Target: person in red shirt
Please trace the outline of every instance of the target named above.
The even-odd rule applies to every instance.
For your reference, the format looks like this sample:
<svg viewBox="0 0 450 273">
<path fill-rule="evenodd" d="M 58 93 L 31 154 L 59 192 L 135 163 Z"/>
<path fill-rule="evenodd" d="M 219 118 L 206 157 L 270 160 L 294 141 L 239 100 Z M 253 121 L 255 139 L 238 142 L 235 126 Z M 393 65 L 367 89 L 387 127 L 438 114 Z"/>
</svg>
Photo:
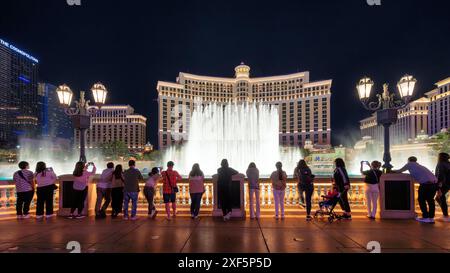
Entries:
<svg viewBox="0 0 450 273">
<path fill-rule="evenodd" d="M 163 179 L 163 198 L 165 205 L 167 216 L 167 220 L 171 221 L 170 208 L 170 204 L 172 204 L 173 216 L 174 218 L 176 215 L 176 193 L 178 192 L 177 181 L 181 181 L 182 178 L 177 171 L 173 170 L 174 162 L 171 161 L 167 163 L 167 170 L 162 172 L 161 175 Z"/>
</svg>

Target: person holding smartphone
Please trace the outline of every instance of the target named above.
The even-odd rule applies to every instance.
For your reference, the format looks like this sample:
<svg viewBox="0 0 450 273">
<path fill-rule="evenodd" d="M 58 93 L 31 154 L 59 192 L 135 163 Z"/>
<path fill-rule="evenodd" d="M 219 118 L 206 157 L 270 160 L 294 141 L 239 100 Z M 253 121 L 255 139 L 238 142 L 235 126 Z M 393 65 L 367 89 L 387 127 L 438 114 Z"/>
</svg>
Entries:
<svg viewBox="0 0 450 273">
<path fill-rule="evenodd" d="M 378 202 L 380 191 L 379 185 L 382 172 L 380 169 L 382 164 L 378 161 L 373 161 L 371 164 L 367 161 L 362 161 L 360 169 L 361 174 L 365 176 L 364 183 L 365 181 L 365 192 L 367 208 L 368 213 L 367 217 L 372 220 L 376 218 Z M 368 166 L 370 169 L 364 172 L 364 166 Z"/>
<path fill-rule="evenodd" d="M 84 208 L 85 200 L 87 196 L 88 188 L 88 184 L 90 177 L 96 173 L 96 168 L 95 164 L 91 162 L 87 164 L 83 162 L 77 162 L 73 174 L 75 178 L 74 179 L 73 187 L 74 193 L 73 200 L 73 204 L 71 209 L 69 219 L 81 219 L 86 217 L 82 215 Z M 87 170 L 92 166 L 92 171 Z M 77 215 L 74 214 L 75 210 L 77 210 Z"/>
</svg>

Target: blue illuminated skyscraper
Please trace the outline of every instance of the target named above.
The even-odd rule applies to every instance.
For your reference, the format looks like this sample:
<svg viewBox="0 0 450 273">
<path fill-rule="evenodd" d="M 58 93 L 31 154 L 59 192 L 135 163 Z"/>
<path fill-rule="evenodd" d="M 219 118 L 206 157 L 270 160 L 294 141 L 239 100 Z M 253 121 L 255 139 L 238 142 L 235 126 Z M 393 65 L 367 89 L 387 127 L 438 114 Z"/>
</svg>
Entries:
<svg viewBox="0 0 450 273">
<path fill-rule="evenodd" d="M 0 148 L 11 148 L 17 146 L 19 137 L 35 137 L 40 134 L 39 125 L 38 92 L 38 65 L 39 61 L 34 57 L 6 41 L 0 39 Z"/>
</svg>

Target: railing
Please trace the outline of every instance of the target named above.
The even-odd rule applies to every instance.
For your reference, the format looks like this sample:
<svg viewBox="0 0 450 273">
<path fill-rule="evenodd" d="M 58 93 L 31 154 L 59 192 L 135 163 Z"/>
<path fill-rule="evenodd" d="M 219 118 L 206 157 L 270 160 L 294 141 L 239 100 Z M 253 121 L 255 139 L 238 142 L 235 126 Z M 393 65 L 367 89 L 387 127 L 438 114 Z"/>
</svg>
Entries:
<svg viewBox="0 0 450 273">
<path fill-rule="evenodd" d="M 0 185 L 0 216 L 13 216 L 15 212 L 16 196 L 14 184 L 10 181 L 2 181 Z M 350 203 L 352 208 L 361 209 L 365 209 L 365 186 L 361 179 L 352 179 L 351 187 L 348 193 Z M 268 209 L 273 207 L 272 184 L 266 179 L 262 179 L 260 185 L 260 203 L 262 209 Z M 285 199 L 285 206 L 292 209 L 298 207 L 300 198 L 296 182 L 291 178 L 287 184 Z M 315 185 L 312 200 L 314 207 L 317 207 L 318 203 L 322 200 L 321 196 L 326 194 L 332 187 L 331 183 L 324 179 L 320 179 Z M 190 203 L 189 184 L 186 180 L 181 183 L 177 183 L 180 191 L 177 195 L 177 203 L 180 208 L 188 207 Z M 214 191 L 212 182 L 209 181 L 205 183 L 205 193 L 202 199 L 202 206 L 208 208 L 212 208 L 214 201 Z M 162 183 L 158 183 L 154 200 L 157 206 L 163 205 Z M 139 210 L 146 210 L 147 206 L 147 202 L 144 196 L 143 191 L 144 184 L 140 184 L 141 190 L 138 202 Z M 56 191 L 54 198 L 54 208 L 57 212 L 59 201 L 59 191 Z M 244 186 L 245 202 L 248 207 L 248 186 Z M 34 212 L 37 197 L 35 196 L 31 206 L 31 211 Z M 416 201 L 418 194 L 418 184 L 415 188 Z M 419 211 L 418 202 L 416 202 L 416 210 Z M 95 185 L 90 185 L 90 187 L 95 187 Z"/>
</svg>

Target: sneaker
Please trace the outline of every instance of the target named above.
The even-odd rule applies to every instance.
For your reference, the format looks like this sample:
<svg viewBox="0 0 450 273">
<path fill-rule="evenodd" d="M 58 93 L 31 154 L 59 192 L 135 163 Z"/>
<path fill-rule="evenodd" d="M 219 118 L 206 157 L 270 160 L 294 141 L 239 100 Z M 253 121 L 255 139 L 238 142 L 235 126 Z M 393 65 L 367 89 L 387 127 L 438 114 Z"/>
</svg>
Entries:
<svg viewBox="0 0 450 273">
<path fill-rule="evenodd" d="M 75 216 L 72 214 L 71 214 L 66 218 L 69 219 L 75 219 Z"/>
<path fill-rule="evenodd" d="M 158 213 L 158 212 L 159 211 L 155 210 L 154 209 L 152 217 L 150 218 L 155 219 Z"/>
<path fill-rule="evenodd" d="M 197 215 L 193 217 L 195 218 L 193 219 L 198 220 L 199 218 L 199 216 Z"/>
<path fill-rule="evenodd" d="M 442 217 L 437 219 L 438 221 L 445 222 L 450 222 L 450 217 L 448 216 L 444 216 Z"/>
<path fill-rule="evenodd" d="M 416 221 L 423 223 L 428 223 L 429 221 L 429 219 L 427 218 L 418 218 L 420 217 L 416 218 Z"/>
<path fill-rule="evenodd" d="M 274 216 L 275 221 L 276 220 L 279 220 L 279 216 Z"/>
<path fill-rule="evenodd" d="M 281 218 L 281 220 L 284 220 L 285 219 L 285 215 L 282 215 Z"/>
<path fill-rule="evenodd" d="M 44 216 L 42 215 L 37 215 L 36 218 L 36 220 L 40 220 L 43 219 Z"/>
<path fill-rule="evenodd" d="M 166 220 L 169 221 L 171 221 L 171 217 L 170 216 L 166 216 Z"/>
<path fill-rule="evenodd" d="M 19 220 L 23 219 L 23 216 L 21 215 L 17 215 L 17 219 Z"/>
<path fill-rule="evenodd" d="M 428 223 L 433 224 L 435 223 L 435 219 L 433 218 L 428 218 Z"/>
<path fill-rule="evenodd" d="M 123 216 L 123 220 L 129 220 L 129 217 L 127 216 Z"/>
<path fill-rule="evenodd" d="M 348 220 L 352 220 L 352 216 L 348 214 L 344 214 L 343 217 L 343 219 Z"/>
<path fill-rule="evenodd" d="M 313 220 L 313 217 L 310 215 L 309 214 L 306 218 L 306 222 L 307 220 L 308 222 Z"/>
<path fill-rule="evenodd" d="M 77 215 L 76 217 L 75 215 L 75 219 L 83 219 L 87 216 L 81 215 Z"/>
<path fill-rule="evenodd" d="M 47 218 L 45 219 L 49 219 L 55 217 L 55 215 L 53 214 L 49 215 L 44 216 Z"/>
<path fill-rule="evenodd" d="M 232 212 L 229 212 L 226 216 L 228 221 L 229 220 L 230 220 L 232 216 Z"/>
<path fill-rule="evenodd" d="M 134 216 L 129 219 L 132 221 L 137 221 L 138 219 L 138 217 L 136 216 Z"/>
<path fill-rule="evenodd" d="M 23 219 L 28 219 L 32 216 L 29 214 L 25 214 L 27 215 L 23 215 L 22 218 Z"/>
</svg>

